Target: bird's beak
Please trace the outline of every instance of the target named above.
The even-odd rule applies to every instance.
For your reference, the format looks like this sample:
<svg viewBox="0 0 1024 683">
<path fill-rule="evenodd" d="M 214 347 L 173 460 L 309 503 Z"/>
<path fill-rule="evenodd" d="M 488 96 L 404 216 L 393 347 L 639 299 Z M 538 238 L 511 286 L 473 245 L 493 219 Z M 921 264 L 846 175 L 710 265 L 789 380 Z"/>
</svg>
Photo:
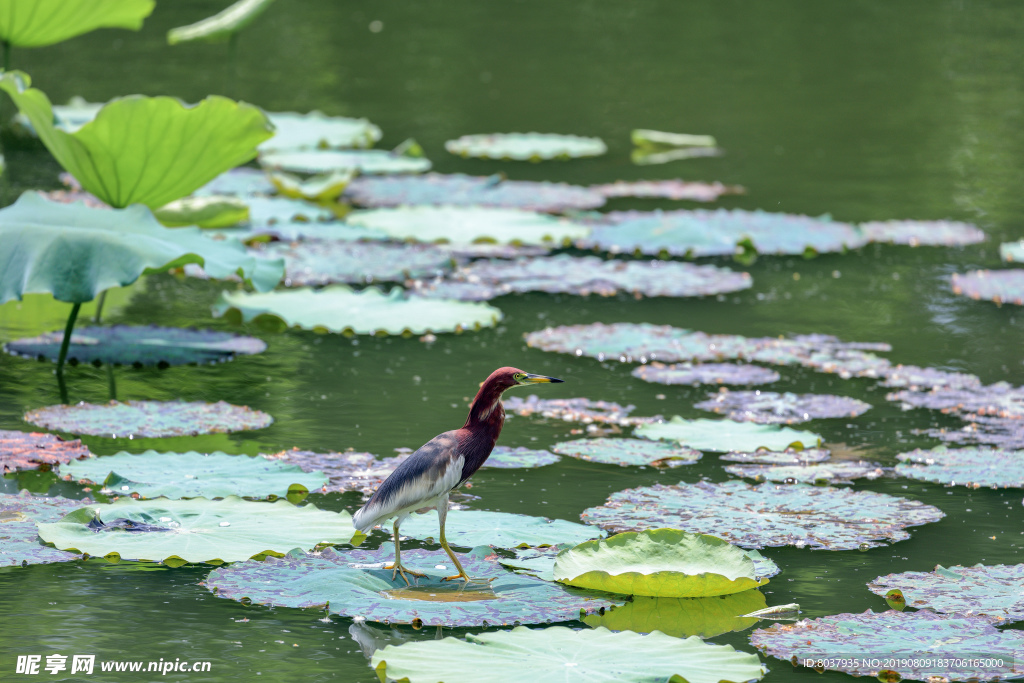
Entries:
<svg viewBox="0 0 1024 683">
<path fill-rule="evenodd" d="M 551 377 L 528 373 L 524 379 L 519 383 L 522 384 L 553 383 L 561 383 L 565 381 L 563 380 Z"/>
</svg>

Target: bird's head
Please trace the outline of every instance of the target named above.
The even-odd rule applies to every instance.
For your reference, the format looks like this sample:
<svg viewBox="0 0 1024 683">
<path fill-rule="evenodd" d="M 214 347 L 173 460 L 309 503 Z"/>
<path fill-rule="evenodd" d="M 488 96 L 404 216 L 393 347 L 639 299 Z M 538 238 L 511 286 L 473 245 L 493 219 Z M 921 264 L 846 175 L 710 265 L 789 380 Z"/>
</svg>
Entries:
<svg viewBox="0 0 1024 683">
<path fill-rule="evenodd" d="M 482 386 L 492 385 L 498 388 L 502 391 L 512 387 L 547 383 L 562 383 L 563 380 L 547 376 L 529 373 L 514 367 L 503 367 L 493 372 L 483 384 Z"/>
</svg>

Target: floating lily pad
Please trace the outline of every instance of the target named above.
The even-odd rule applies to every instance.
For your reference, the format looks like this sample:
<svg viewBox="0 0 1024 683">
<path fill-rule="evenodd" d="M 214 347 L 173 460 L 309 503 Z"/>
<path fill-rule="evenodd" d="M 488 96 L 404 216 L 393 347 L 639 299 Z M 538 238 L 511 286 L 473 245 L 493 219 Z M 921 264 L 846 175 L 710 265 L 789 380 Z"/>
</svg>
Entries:
<svg viewBox="0 0 1024 683">
<path fill-rule="evenodd" d="M 1024 261 L 1024 240 L 1000 244 L 1000 255 L 1003 260 L 1009 262 L 1020 262 Z"/>
<path fill-rule="evenodd" d="M 246 321 L 263 318 L 282 321 L 284 325 L 316 330 L 323 329 L 338 333 L 369 334 L 418 334 L 472 330 L 494 325 L 502 316 L 501 311 L 487 304 L 437 299 L 409 298 L 399 287 L 386 294 L 373 287 L 356 292 L 347 286 L 333 286 L 317 291 L 307 288 L 261 294 L 249 294 L 242 292 L 223 292 L 213 311 L 217 315 L 231 314 L 232 319 Z"/>
<path fill-rule="evenodd" d="M 197 498 L 181 500 L 156 499 L 141 501 L 126 496 L 110 504 L 94 504 L 69 514 L 53 523 L 39 525 L 39 535 L 43 540 L 61 549 L 98 556 L 116 553 L 120 558 L 143 561 L 162 561 L 168 564 L 237 562 L 255 556 L 284 553 L 296 548 L 310 549 L 322 543 L 349 543 L 356 533 L 349 513 L 320 510 L 310 505 L 298 507 L 284 500 L 273 502 L 252 502 L 231 496 L 220 500 Z"/>
<path fill-rule="evenodd" d="M 861 478 L 872 480 L 883 476 L 886 471 L 877 464 L 865 461 L 854 462 L 843 461 L 834 463 L 812 464 L 778 465 L 752 463 L 726 466 L 725 471 L 734 475 L 759 481 L 783 482 L 788 484 L 798 482 L 811 484 L 826 482 L 830 484 L 845 484 Z"/>
<path fill-rule="evenodd" d="M 774 383 L 780 379 L 779 373 L 756 365 L 725 363 L 709 363 L 699 364 L 683 363 L 667 365 L 659 362 L 654 362 L 639 366 L 632 371 L 632 375 L 644 381 L 670 385 L 679 384 L 695 385 L 708 384 L 753 385 Z"/>
<path fill-rule="evenodd" d="M 891 220 L 863 223 L 858 226 L 866 238 L 873 242 L 883 242 L 913 246 L 960 246 L 979 243 L 985 241 L 986 237 L 985 233 L 975 226 L 970 224 L 952 221 L 931 221 Z"/>
<path fill-rule="evenodd" d="M 554 565 L 556 557 L 562 551 L 574 547 L 574 543 L 567 543 L 554 546 L 517 548 L 513 550 L 515 557 L 511 558 L 497 557 L 498 563 L 518 573 L 525 573 L 547 581 L 554 582 Z"/>
<path fill-rule="evenodd" d="M 248 167 L 238 167 L 226 171 L 195 191 L 194 196 L 222 195 L 237 196 L 248 198 L 263 195 L 270 195 L 275 193 L 275 187 L 264 171 Z"/>
<path fill-rule="evenodd" d="M 381 459 L 371 453 L 348 451 L 344 452 L 318 453 L 295 448 L 272 454 L 261 454 L 264 458 L 285 462 L 299 467 L 305 472 L 322 472 L 329 478 L 324 493 L 352 491 L 358 491 L 368 496 L 373 493 L 409 455 L 404 455 Z"/>
<path fill-rule="evenodd" d="M 19 471 L 36 469 L 44 471 L 49 471 L 60 465 L 79 459 L 92 457 L 91 451 L 78 440 L 65 440 L 55 435 L 46 433 L 0 430 L 0 474 Z"/>
<path fill-rule="evenodd" d="M 467 135 L 445 142 L 445 149 L 451 153 L 465 158 L 469 157 L 507 160 L 533 161 L 601 156 L 607 152 L 607 147 L 600 138 L 569 135 L 534 133 L 500 133 L 496 134 Z"/>
<path fill-rule="evenodd" d="M 247 197 L 246 201 L 250 209 L 250 224 L 254 227 L 272 226 L 284 223 L 308 223 L 329 221 L 335 219 L 335 215 L 331 209 L 298 199 L 279 197 Z"/>
<path fill-rule="evenodd" d="M 214 570 L 203 583 L 219 597 L 294 608 L 325 607 L 331 613 L 385 623 L 459 627 L 521 623 L 547 623 L 578 619 L 582 611 L 593 611 L 622 602 L 617 597 L 569 589 L 532 577 L 515 574 L 484 558 L 493 555 L 491 548 L 478 548 L 467 554 L 459 554 L 460 561 L 470 576 L 495 579 L 490 584 L 465 586 L 460 582 L 442 582 L 440 578 L 455 572 L 445 552 L 414 549 L 401 552 L 404 566 L 429 575 L 408 588 L 400 577 L 392 579 L 392 570 L 383 568 L 394 560 L 393 545 L 389 543 L 376 550 L 339 552 L 331 547 L 315 555 L 292 553 L 283 558 L 268 557 L 264 562 L 249 561 Z"/>
<path fill-rule="evenodd" d="M 902 453 L 897 456 L 901 462 L 895 468 L 898 475 L 921 480 L 953 485 L 964 485 L 974 488 L 985 486 L 995 488 L 1024 488 L 1024 451 L 1015 451 L 986 448 L 949 449 L 940 447 L 929 450 L 918 449 L 907 453 Z"/>
<path fill-rule="evenodd" d="M 29 411 L 23 416 L 25 421 L 52 430 L 114 438 L 183 436 L 259 429 L 268 426 L 274 419 L 267 414 L 244 406 L 235 406 L 222 401 L 214 403 L 170 401 L 131 401 L 123 402 L 112 401 L 107 404 L 56 405 Z"/>
<path fill-rule="evenodd" d="M 587 509 L 580 515 L 587 524 L 596 524 L 614 533 L 672 526 L 696 533 L 712 534 L 746 548 L 789 545 L 835 550 L 844 550 L 875 547 L 910 538 L 904 528 L 938 521 L 945 515 L 937 508 L 917 501 L 873 492 L 798 484 L 791 485 L 761 484 L 753 487 L 738 480 L 715 484 L 706 482 L 672 485 L 657 484 L 613 493 L 604 505 Z"/>
<path fill-rule="evenodd" d="M 6 494 L 0 493 L 0 567 L 61 562 L 78 559 L 78 555 L 44 545 L 38 538 L 38 523 L 53 522 L 74 510 L 90 503 L 90 499 L 74 500 L 64 498 Z"/>
<path fill-rule="evenodd" d="M 926 391 L 915 391 L 907 389 L 887 394 L 886 399 L 899 402 L 904 410 L 915 408 L 924 408 L 941 411 L 945 413 L 972 413 L 982 416 L 1017 419 L 1024 419 L 1024 388 L 1012 386 L 1005 381 L 973 388 L 953 388 L 939 387 Z"/>
<path fill-rule="evenodd" d="M 554 399 L 540 399 L 535 393 L 524 398 L 517 396 L 508 396 L 503 402 L 505 409 L 522 416 L 538 415 L 542 417 L 582 423 L 610 423 L 624 426 L 656 422 L 661 416 L 643 417 L 630 417 L 630 413 L 636 408 L 632 405 L 623 406 L 615 402 L 603 401 L 594 401 L 584 398 Z"/>
<path fill-rule="evenodd" d="M 523 447 L 513 447 L 496 446 L 482 467 L 506 469 L 536 468 L 556 463 L 562 459 L 558 456 L 546 450 L 531 449 Z"/>
<path fill-rule="evenodd" d="M 676 529 L 666 528 L 616 534 L 608 538 L 585 542 L 559 553 L 554 564 L 554 576 L 557 581 L 578 587 L 620 594 L 678 598 L 719 596 L 745 591 L 767 583 L 767 579 L 756 579 L 754 564 L 741 549 L 715 536 L 690 533 Z"/>
<path fill-rule="evenodd" d="M 1017 450 L 1024 449 L 1024 420 L 1018 419 L 970 415 L 963 417 L 970 422 L 961 429 L 929 429 L 924 432 L 930 436 L 948 442 L 966 444 L 976 443 L 993 445 L 998 448 Z"/>
<path fill-rule="evenodd" d="M 447 206 L 416 206 L 408 207 L 375 209 L 354 212 L 345 218 L 348 223 L 383 232 L 394 239 L 427 242 L 473 243 L 480 241 L 555 246 L 563 246 L 588 234 L 589 229 L 585 226 L 545 214 L 517 209 Z"/>
<path fill-rule="evenodd" d="M 354 177 L 354 171 L 336 171 L 313 176 L 307 179 L 292 174 L 281 172 L 275 172 L 268 174 L 271 181 L 281 195 L 286 197 L 317 202 L 332 202 L 337 201 Z"/>
<path fill-rule="evenodd" d="M 484 545 L 500 548 L 532 547 L 568 543 L 579 543 L 590 539 L 603 537 L 604 533 L 593 527 L 558 519 L 499 512 L 472 510 L 449 510 L 446 521 L 445 532 L 449 544 L 469 548 Z M 421 539 L 439 539 L 439 526 L 436 510 L 425 513 L 410 515 L 401 525 L 401 535 Z"/>
<path fill-rule="evenodd" d="M 211 363 L 228 361 L 239 355 L 259 354 L 266 349 L 266 344 L 260 339 L 218 331 L 150 326 L 113 326 L 109 327 L 82 327 L 73 332 L 66 358 L 73 363 L 106 363 L 132 365 L 178 365 L 194 363 Z M 9 353 L 30 358 L 44 358 L 57 361 L 64 334 L 62 330 L 30 338 L 15 340 L 4 345 L 4 349 Z"/>
<path fill-rule="evenodd" d="M 407 156 L 383 150 L 370 149 L 368 150 L 281 150 L 260 154 L 259 162 L 265 168 L 276 169 L 300 173 L 314 173 L 319 174 L 337 171 L 352 171 L 367 175 L 418 173 L 428 171 L 431 167 L 431 162 L 427 158 Z"/>
<path fill-rule="evenodd" d="M 783 393 L 763 391 L 732 391 L 722 388 L 708 400 L 694 404 L 697 408 L 725 415 L 731 420 L 764 424 L 794 424 L 822 418 L 857 417 L 871 408 L 870 404 L 848 397 L 828 395 Z"/>
<path fill-rule="evenodd" d="M 829 450 L 821 448 L 806 448 L 802 450 L 790 449 L 779 451 L 762 450 L 751 452 L 731 452 L 719 456 L 720 460 L 746 463 L 755 463 L 775 465 L 803 465 L 828 461 L 831 456 Z"/>
<path fill-rule="evenodd" d="M 1009 303 L 1024 305 L 1024 269 L 1008 269 L 999 271 L 983 270 L 973 271 L 965 274 L 953 273 L 952 278 L 952 289 L 955 294 L 967 296 L 976 300 L 983 299 L 992 300 L 998 304 Z"/>
<path fill-rule="evenodd" d="M 946 569 L 940 565 L 932 572 L 913 572 L 895 573 L 877 578 L 867 586 L 872 592 L 884 596 L 890 589 L 897 588 L 902 591 L 907 605 L 920 609 L 928 609 L 943 613 L 968 614 L 974 616 L 986 616 L 1009 622 L 1024 620 L 1024 564 L 987 566 L 980 564 L 971 567 L 955 566 Z"/>
<path fill-rule="evenodd" d="M 880 670 L 894 671 L 896 676 L 886 680 L 910 679 L 914 680 L 977 681 L 1024 677 L 1024 662 L 1014 655 L 1024 647 L 1024 632 L 1011 630 L 998 631 L 987 618 L 957 615 L 941 616 L 926 610 L 911 613 L 894 611 L 875 613 L 869 610 L 861 614 L 846 613 L 753 631 L 750 642 L 767 655 L 785 660 L 795 659 L 800 665 L 839 671 L 865 677 L 878 677 Z M 972 666 L 972 659 L 983 665 L 994 659 L 1002 662 L 1000 666 Z"/>
<path fill-rule="evenodd" d="M 757 618 L 741 616 L 767 607 L 765 596 L 757 589 L 729 595 L 700 598 L 675 598 L 634 596 L 632 600 L 624 605 L 610 608 L 603 614 L 591 614 L 581 619 L 588 625 L 594 627 L 601 626 L 616 631 L 630 631 L 640 633 L 659 631 L 667 635 L 680 638 L 695 636 L 706 639 L 729 632 L 746 630 L 758 622 Z"/>
<path fill-rule="evenodd" d="M 745 189 L 738 186 L 728 186 L 718 182 L 710 183 L 686 181 L 679 179 L 671 180 L 641 181 L 618 181 L 614 183 L 590 186 L 591 188 L 607 198 L 627 197 L 656 198 L 709 202 L 717 200 L 721 195 L 745 193 Z"/>
<path fill-rule="evenodd" d="M 698 451 L 663 442 L 640 439 L 616 438 L 591 438 L 558 443 L 551 447 L 557 453 L 588 461 L 625 466 L 644 466 L 673 467 L 696 463 L 703 455 Z"/>
<path fill-rule="evenodd" d="M 738 451 L 755 451 L 761 448 L 782 451 L 795 444 L 807 447 L 821 445 L 821 436 L 815 433 L 770 425 L 757 425 L 753 423 L 706 419 L 686 420 L 677 416 L 666 422 L 640 425 L 635 431 L 636 435 L 644 438 L 674 441 L 698 450 L 719 452 Z"/>
<path fill-rule="evenodd" d="M 982 384 L 979 377 L 971 374 L 944 371 L 933 368 L 907 365 L 898 365 L 888 368 L 884 374 L 884 380 L 882 386 L 891 387 L 906 388 L 917 391 L 935 388 L 974 389 L 981 388 Z"/>
<path fill-rule="evenodd" d="M 363 177 L 355 178 L 345 191 L 345 198 L 357 205 L 371 207 L 415 206 L 424 205 L 471 206 L 493 207 L 550 212 L 595 209 L 605 204 L 605 198 L 591 189 L 562 183 L 509 180 L 502 176 L 471 176 L 460 174 L 447 175 L 430 173 L 418 176 L 414 175 Z"/>
<path fill-rule="evenodd" d="M 695 158 L 718 157 L 724 154 L 723 150 L 715 147 L 683 147 L 679 148 L 663 147 L 643 147 L 632 150 L 630 157 L 633 164 L 640 165 L 658 165 L 675 161 Z"/>
<path fill-rule="evenodd" d="M 210 195 L 185 197 L 169 203 L 155 210 L 154 215 L 166 227 L 179 227 L 193 225 L 207 229 L 212 229 L 232 227 L 251 219 L 249 205 L 239 198 L 226 195 Z"/>
<path fill-rule="evenodd" d="M 634 145 L 641 147 L 663 148 L 668 147 L 715 147 L 717 143 L 713 136 L 666 132 L 649 129 L 633 129 L 631 133 L 631 140 Z"/>
<path fill-rule="evenodd" d="M 207 454 L 191 451 L 184 453 L 160 453 L 150 450 L 140 454 L 121 452 L 115 455 L 81 460 L 62 467 L 61 474 L 83 483 L 103 484 L 112 495 L 123 496 L 135 494 L 144 498 L 221 498 L 234 495 L 251 498 L 274 498 L 320 490 L 329 481 L 323 473 L 307 473 L 297 466 L 259 457 L 228 455 L 219 451 Z"/>
<path fill-rule="evenodd" d="M 400 282 L 411 277 L 432 276 L 450 270 L 454 264 L 451 254 L 432 245 L 340 241 L 334 240 L 308 240 L 297 243 L 273 243 L 265 246 L 261 251 L 267 258 L 283 258 L 285 262 L 285 285 L 291 287 L 340 283 L 364 284 L 378 282 Z"/>
<path fill-rule="evenodd" d="M 274 136 L 260 145 L 259 151 L 338 148 L 366 148 L 371 147 L 382 138 L 382 130 L 366 119 L 335 116 L 328 116 L 317 110 L 304 114 L 289 112 L 273 112 L 266 114 L 276 129 Z"/>
</svg>

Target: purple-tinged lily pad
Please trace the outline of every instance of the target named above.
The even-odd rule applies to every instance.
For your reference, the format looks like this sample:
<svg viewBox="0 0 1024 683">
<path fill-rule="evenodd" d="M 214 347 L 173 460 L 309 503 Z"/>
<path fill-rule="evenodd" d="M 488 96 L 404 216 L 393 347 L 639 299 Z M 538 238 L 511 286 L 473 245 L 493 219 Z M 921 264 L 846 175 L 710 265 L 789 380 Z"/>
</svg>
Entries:
<svg viewBox="0 0 1024 683">
<path fill-rule="evenodd" d="M 994 488 L 1024 488 L 1024 451 L 981 448 L 948 449 L 944 446 L 929 450 L 920 449 L 897 455 L 900 462 L 895 468 L 896 474 L 910 478 L 952 485 L 962 485 L 975 488 L 984 486 Z"/>
<path fill-rule="evenodd" d="M 642 439 L 618 438 L 591 438 L 559 443 L 552 446 L 552 451 L 586 461 L 625 466 L 640 466 L 673 467 L 696 463 L 702 456 L 701 452 L 665 442 Z"/>
<path fill-rule="evenodd" d="M 630 413 L 636 408 L 632 405 L 623 406 L 615 402 L 603 401 L 594 401 L 584 398 L 540 399 L 535 393 L 524 398 L 515 395 L 504 399 L 504 406 L 506 410 L 522 416 L 538 415 L 545 418 L 560 419 L 568 422 L 595 423 L 608 423 L 623 426 L 630 425 L 645 424 L 662 420 L 661 416 L 641 417 L 630 417 Z"/>
<path fill-rule="evenodd" d="M 599 156 L 607 152 L 606 144 L 599 138 L 557 134 L 531 133 L 508 133 L 465 135 L 445 143 L 446 150 L 453 154 L 463 157 L 533 161 Z"/>
<path fill-rule="evenodd" d="M 884 475 L 886 471 L 876 463 L 864 461 L 854 462 L 846 461 L 841 462 L 788 465 L 754 464 L 742 464 L 725 466 L 725 471 L 736 476 L 762 481 L 782 482 L 787 484 L 798 483 L 816 484 L 821 482 L 832 484 L 848 484 L 857 479 L 873 480 Z"/>
<path fill-rule="evenodd" d="M 248 167 L 238 167 L 225 172 L 194 192 L 195 196 L 224 195 L 249 197 L 275 194 L 277 190 L 264 171 Z"/>
<path fill-rule="evenodd" d="M 171 401 L 133 401 L 123 402 L 112 401 L 107 404 L 56 405 L 29 411 L 23 416 L 25 421 L 52 430 L 114 438 L 183 436 L 260 429 L 269 425 L 274 420 L 269 414 L 243 406 L 235 406 L 222 401 L 214 403 Z"/>
<path fill-rule="evenodd" d="M 976 300 L 984 299 L 993 301 L 998 304 L 1009 303 L 1024 305 L 1024 269 L 1007 269 L 998 271 L 984 270 L 973 271 L 965 274 L 953 273 L 952 278 L 952 289 L 955 294 L 966 296 Z"/>
<path fill-rule="evenodd" d="M 292 244 L 278 242 L 267 245 L 260 251 L 270 258 L 285 258 L 285 285 L 291 287 L 340 283 L 366 284 L 376 282 L 399 282 L 411 277 L 433 276 L 449 270 L 454 263 L 451 254 L 432 245 L 310 240 Z"/>
<path fill-rule="evenodd" d="M 408 458 L 407 454 L 381 459 L 371 453 L 354 451 L 321 453 L 294 448 L 271 454 L 262 454 L 265 458 L 299 466 L 305 472 L 322 472 L 329 478 L 324 493 L 358 491 L 367 496 L 371 495 L 404 460 Z"/>
<path fill-rule="evenodd" d="M 749 452 L 730 452 L 720 456 L 720 460 L 745 463 L 753 463 L 773 465 L 804 465 L 828 461 L 831 457 L 829 449 L 817 448 L 807 448 L 802 450 L 790 449 L 779 451 L 764 450 Z"/>
<path fill-rule="evenodd" d="M 394 560 L 393 544 L 388 543 L 378 549 L 340 552 L 330 548 L 316 554 L 291 553 L 283 558 L 268 557 L 264 562 L 248 561 L 213 570 L 203 584 L 219 597 L 294 608 L 326 607 L 330 613 L 384 623 L 456 627 L 511 625 L 515 623 L 546 623 L 577 620 L 582 612 L 593 612 L 623 601 L 617 597 L 567 588 L 529 576 L 517 574 L 500 567 L 490 547 L 475 548 L 472 552 L 458 555 L 469 576 L 495 579 L 488 584 L 464 586 L 461 581 L 444 582 L 439 579 L 456 571 L 442 549 L 434 551 L 415 549 L 402 551 L 402 560 L 405 567 L 428 574 L 409 588 L 399 576 L 392 580 L 392 570 L 383 568 Z"/>
<path fill-rule="evenodd" d="M 974 225 L 960 222 L 940 220 L 936 221 L 891 220 L 862 223 L 858 226 L 866 238 L 872 242 L 882 242 L 913 246 L 961 246 L 985 242 L 986 234 Z"/>
<path fill-rule="evenodd" d="M 38 523 L 55 522 L 71 511 L 91 503 L 90 499 L 74 500 L 58 497 L 45 497 L 20 494 L 14 495 L 0 493 L 0 567 L 72 561 L 81 558 L 78 554 L 68 552 L 45 545 L 38 538 Z"/>
<path fill-rule="evenodd" d="M 78 440 L 65 440 L 55 435 L 46 433 L 0 430 L 0 474 L 19 471 L 36 469 L 44 471 L 49 471 L 60 465 L 79 459 L 92 457 L 91 451 Z"/>
<path fill-rule="evenodd" d="M 1024 419 L 1024 388 L 1012 386 L 1004 381 L 974 388 L 953 388 L 939 387 L 926 391 L 915 391 L 906 389 L 888 394 L 886 398 L 891 401 L 899 402 L 904 410 L 915 408 L 926 408 L 947 413 L 962 414 L 971 413 L 983 416 L 1013 419 Z"/>
<path fill-rule="evenodd" d="M 732 543 L 748 548 L 791 545 L 833 550 L 845 550 L 875 547 L 910 538 L 904 528 L 939 521 L 945 514 L 937 508 L 917 501 L 874 492 L 804 485 L 779 485 L 768 483 L 752 486 L 740 481 L 717 483 L 706 482 L 672 485 L 657 484 L 613 493 L 604 505 L 587 509 L 580 515 L 586 523 L 595 524 L 612 532 L 674 527 L 697 533 L 716 535 Z"/>
<path fill-rule="evenodd" d="M 907 605 L 920 609 L 928 609 L 943 613 L 989 617 L 1010 622 L 1024 620 L 1024 564 L 987 566 L 980 564 L 971 567 L 955 566 L 947 568 L 938 565 L 933 572 L 913 572 L 895 573 L 877 578 L 867 586 L 873 593 L 884 596 L 890 589 L 897 588 L 903 592 Z"/>
<path fill-rule="evenodd" d="M 780 375 L 776 371 L 750 364 L 721 363 L 691 363 L 665 364 L 656 361 L 636 368 L 631 372 L 633 376 L 648 382 L 673 385 L 678 384 L 694 385 L 709 384 L 750 385 L 768 384 L 780 380 Z"/>
<path fill-rule="evenodd" d="M 1017 450 L 1024 449 L 1024 420 L 1008 418 L 967 415 L 963 419 L 970 421 L 967 425 L 959 429 L 950 429 L 942 428 L 925 430 L 924 434 L 947 442 L 963 444 L 986 444 L 1004 449 Z"/>
<path fill-rule="evenodd" d="M 915 391 L 927 390 L 935 388 L 966 389 L 980 389 L 982 385 L 980 379 L 976 375 L 940 370 L 933 368 L 908 365 L 896 365 L 887 369 L 884 374 L 884 381 L 880 384 L 886 387 L 905 388 Z"/>
<path fill-rule="evenodd" d="M 472 176 L 460 174 L 447 175 L 431 173 L 420 176 L 406 175 L 400 176 L 356 177 L 346 189 L 344 198 L 359 206 L 370 207 L 386 207 L 432 205 L 465 206 L 479 206 L 523 209 L 553 213 L 569 210 L 584 210 L 597 208 L 605 203 L 604 197 L 591 189 L 562 183 L 507 180 L 502 176 Z"/>
<path fill-rule="evenodd" d="M 988 618 L 959 615 L 941 616 L 926 610 L 915 612 L 888 611 L 877 614 L 869 610 L 861 614 L 844 613 L 756 630 L 751 634 L 751 643 L 767 655 L 815 669 L 827 669 L 872 678 L 886 676 L 884 680 L 959 681 L 984 681 L 1023 677 L 1024 669 L 1019 653 L 1024 647 L 1024 632 L 1012 630 L 997 630 Z"/>
<path fill-rule="evenodd" d="M 553 464 L 561 460 L 560 456 L 546 450 L 531 449 L 523 447 L 514 447 L 496 446 L 482 467 L 509 469 L 535 468 Z"/>
<path fill-rule="evenodd" d="M 731 391 L 722 387 L 718 392 L 710 394 L 711 398 L 694 405 L 698 408 L 725 415 L 731 420 L 743 422 L 754 422 L 760 424 L 794 424 L 822 418 L 856 417 L 871 409 L 870 404 L 848 397 L 828 395 L 783 393 L 763 391 Z"/>
<path fill-rule="evenodd" d="M 607 198 L 627 197 L 656 198 L 709 202 L 717 200 L 720 196 L 730 194 L 745 194 L 745 188 L 738 186 L 728 186 L 719 182 L 707 183 L 672 179 L 670 180 L 642 181 L 618 181 L 608 184 L 594 185 L 590 187 Z"/>
<path fill-rule="evenodd" d="M 456 259 L 469 258 L 469 259 L 480 258 L 508 259 L 537 257 L 546 255 L 551 251 L 550 247 L 537 245 L 475 243 L 471 244 L 449 244 L 435 245 L 449 253 Z"/>
<path fill-rule="evenodd" d="M 175 365 L 224 362 L 241 355 L 258 354 L 266 349 L 266 344 L 260 339 L 218 331 L 168 327 L 119 325 L 108 327 L 82 327 L 74 330 L 68 349 L 67 360 L 72 363 L 109 363 L 117 365 Z M 31 358 L 57 360 L 64 335 L 63 331 L 55 331 L 32 338 L 20 339 L 6 343 L 3 348 L 10 354 Z"/>
</svg>

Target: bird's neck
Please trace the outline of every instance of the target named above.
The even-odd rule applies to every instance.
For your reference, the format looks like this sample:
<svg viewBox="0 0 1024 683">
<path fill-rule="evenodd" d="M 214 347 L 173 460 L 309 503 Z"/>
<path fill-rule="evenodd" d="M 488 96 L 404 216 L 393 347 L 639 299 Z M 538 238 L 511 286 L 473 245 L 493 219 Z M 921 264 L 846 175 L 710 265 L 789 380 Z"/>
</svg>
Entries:
<svg viewBox="0 0 1024 683">
<path fill-rule="evenodd" d="M 504 388 L 485 384 L 478 392 L 470 407 L 469 414 L 463 428 L 475 431 L 493 432 L 493 438 L 496 439 L 503 425 L 505 414 L 500 400 Z"/>
</svg>

